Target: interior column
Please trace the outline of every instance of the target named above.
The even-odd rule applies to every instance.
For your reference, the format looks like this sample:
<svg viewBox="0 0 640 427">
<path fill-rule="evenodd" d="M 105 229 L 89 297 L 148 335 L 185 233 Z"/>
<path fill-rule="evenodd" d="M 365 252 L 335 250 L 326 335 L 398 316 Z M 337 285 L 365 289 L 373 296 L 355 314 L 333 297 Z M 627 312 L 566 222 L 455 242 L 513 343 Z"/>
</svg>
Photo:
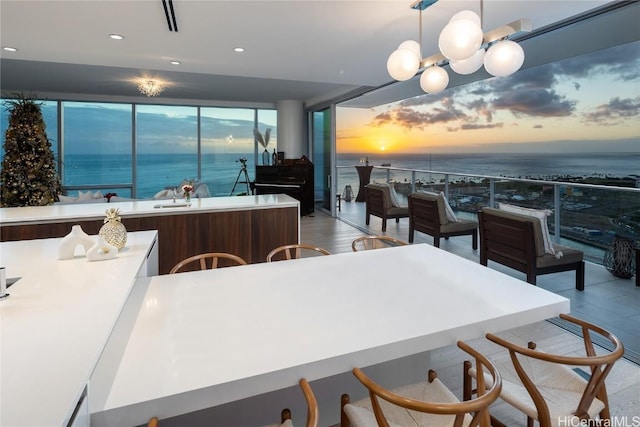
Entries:
<svg viewBox="0 0 640 427">
<path fill-rule="evenodd" d="M 285 158 L 290 159 L 294 159 L 299 158 L 303 155 L 309 156 L 304 130 L 305 130 L 305 119 L 303 103 L 297 100 L 280 100 L 276 104 L 278 114 L 277 121 L 277 150 L 285 153 Z"/>
</svg>

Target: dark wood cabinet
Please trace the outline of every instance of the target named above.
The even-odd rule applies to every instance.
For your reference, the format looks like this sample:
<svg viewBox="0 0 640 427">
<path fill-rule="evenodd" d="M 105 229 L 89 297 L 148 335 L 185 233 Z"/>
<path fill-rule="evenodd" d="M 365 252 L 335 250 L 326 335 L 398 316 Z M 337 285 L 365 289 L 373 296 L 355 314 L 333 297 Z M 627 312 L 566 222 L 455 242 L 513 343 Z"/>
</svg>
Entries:
<svg viewBox="0 0 640 427">
<path fill-rule="evenodd" d="M 300 211 L 301 215 L 307 215 L 314 212 L 314 165 L 305 157 L 298 159 L 287 159 L 283 165 L 271 166 L 256 166 L 255 180 L 252 186 L 256 195 L 265 194 L 286 194 L 300 201 Z"/>
</svg>

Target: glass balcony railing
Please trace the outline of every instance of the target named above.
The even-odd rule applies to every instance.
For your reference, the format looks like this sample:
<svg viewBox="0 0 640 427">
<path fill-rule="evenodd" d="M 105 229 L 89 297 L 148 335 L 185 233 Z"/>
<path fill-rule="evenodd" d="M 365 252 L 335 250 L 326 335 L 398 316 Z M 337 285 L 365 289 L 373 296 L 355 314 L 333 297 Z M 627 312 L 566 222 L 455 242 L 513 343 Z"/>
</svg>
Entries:
<svg viewBox="0 0 640 427">
<path fill-rule="evenodd" d="M 393 184 L 402 202 L 406 203 L 408 195 L 414 191 L 427 191 L 444 192 L 456 214 L 462 218 L 477 219 L 477 211 L 486 206 L 496 206 L 500 202 L 538 209 L 548 209 L 553 212 L 548 219 L 549 232 L 556 243 L 582 250 L 589 261 L 602 264 L 604 254 L 617 234 L 640 242 L 640 180 L 634 183 L 635 187 L 605 185 L 576 182 L 551 181 L 422 170 L 374 166 L 371 175 L 371 182 L 385 182 Z M 357 194 L 359 183 L 354 167 L 337 166 L 337 188 L 340 195 L 348 185 Z"/>
</svg>

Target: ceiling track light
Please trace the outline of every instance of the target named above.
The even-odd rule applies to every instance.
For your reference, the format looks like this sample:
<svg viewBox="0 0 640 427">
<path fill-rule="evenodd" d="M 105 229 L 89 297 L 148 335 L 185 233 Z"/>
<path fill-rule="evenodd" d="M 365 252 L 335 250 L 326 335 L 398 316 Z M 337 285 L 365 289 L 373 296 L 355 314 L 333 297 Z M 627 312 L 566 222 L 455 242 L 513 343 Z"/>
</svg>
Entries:
<svg viewBox="0 0 640 427">
<path fill-rule="evenodd" d="M 426 93 L 437 93 L 445 89 L 449 82 L 449 76 L 442 66 L 448 64 L 453 71 L 459 74 L 472 74 L 484 66 L 491 75 L 501 77 L 510 75 L 519 70 L 524 61 L 524 52 L 521 46 L 508 39 L 523 32 L 531 32 L 531 22 L 527 19 L 520 19 L 487 32 L 482 31 L 484 0 L 480 0 L 480 16 L 471 10 L 464 10 L 455 14 L 441 31 L 438 41 L 440 52 L 426 58 L 422 58 L 422 11 L 439 0 L 421 0 L 412 4 L 411 8 L 420 12 L 419 27 L 419 42 L 408 40 L 400 44 L 397 50 L 390 55 L 387 62 L 387 69 L 392 78 L 399 81 L 409 80 L 421 70 L 420 85 Z"/>
</svg>

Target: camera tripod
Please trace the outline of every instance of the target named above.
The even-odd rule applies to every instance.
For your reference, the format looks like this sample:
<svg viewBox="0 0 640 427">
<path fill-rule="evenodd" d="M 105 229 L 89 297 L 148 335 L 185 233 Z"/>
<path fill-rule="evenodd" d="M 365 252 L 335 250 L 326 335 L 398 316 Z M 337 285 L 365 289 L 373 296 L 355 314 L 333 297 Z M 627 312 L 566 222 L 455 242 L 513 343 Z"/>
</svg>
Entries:
<svg viewBox="0 0 640 427">
<path fill-rule="evenodd" d="M 232 196 L 238 184 L 246 184 L 246 195 L 251 194 L 250 187 L 250 180 L 247 171 L 246 158 L 242 158 L 238 160 L 241 164 L 241 168 L 236 179 L 230 194 Z M 244 180 L 240 181 L 243 176 Z"/>
</svg>

